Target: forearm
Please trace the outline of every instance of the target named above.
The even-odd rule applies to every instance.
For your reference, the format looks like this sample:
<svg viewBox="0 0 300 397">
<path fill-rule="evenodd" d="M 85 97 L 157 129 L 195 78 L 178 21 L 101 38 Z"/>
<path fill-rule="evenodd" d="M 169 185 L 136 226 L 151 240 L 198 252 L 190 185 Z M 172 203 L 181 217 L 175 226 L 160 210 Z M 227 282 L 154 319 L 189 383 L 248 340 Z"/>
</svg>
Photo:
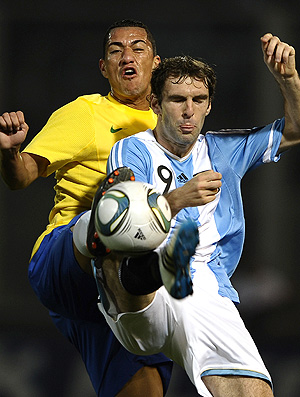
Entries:
<svg viewBox="0 0 300 397">
<path fill-rule="evenodd" d="M 170 206 L 171 210 L 172 218 L 177 215 L 177 214 L 181 209 L 185 208 L 184 200 L 183 199 L 184 195 L 181 194 L 181 188 L 178 188 L 164 195 L 168 202 Z"/>
<path fill-rule="evenodd" d="M 284 100 L 285 122 L 285 127 L 283 133 L 283 138 L 280 146 L 281 150 L 300 143 L 300 81 L 297 71 L 295 75 L 289 78 L 280 80 L 279 84 Z"/>
<path fill-rule="evenodd" d="M 285 121 L 285 125 L 281 142 L 279 149 L 284 149 L 300 143 L 300 80 L 296 69 L 295 54 L 295 49 L 288 44 L 281 41 L 278 37 L 273 35 L 270 33 L 266 33 L 261 39 L 262 49 L 265 63 L 279 85 L 284 99 Z"/>
<path fill-rule="evenodd" d="M 169 193 L 165 194 L 165 196 L 169 203 L 171 209 L 172 217 L 173 217 L 182 209 L 188 207 L 193 207 L 202 206 L 214 200 L 220 189 L 222 184 L 221 180 L 222 176 L 219 172 L 216 172 L 212 170 L 208 170 L 200 173 L 196 175 L 190 180 L 180 187 L 175 189 Z"/>
<path fill-rule="evenodd" d="M 38 176 L 38 171 L 37 166 L 35 161 L 29 154 L 25 153 L 21 154 L 18 149 L 14 149 L 0 150 L 0 168 L 1 174 L 3 179 L 10 189 L 15 190 L 24 188 L 31 184 Z"/>
</svg>

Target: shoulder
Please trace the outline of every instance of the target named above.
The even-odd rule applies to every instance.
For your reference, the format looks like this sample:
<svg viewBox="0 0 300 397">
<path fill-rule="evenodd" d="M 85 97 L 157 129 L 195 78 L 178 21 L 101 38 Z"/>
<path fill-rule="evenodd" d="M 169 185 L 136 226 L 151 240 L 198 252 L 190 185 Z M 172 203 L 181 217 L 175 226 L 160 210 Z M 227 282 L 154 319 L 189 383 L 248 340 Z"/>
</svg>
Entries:
<svg viewBox="0 0 300 397">
<path fill-rule="evenodd" d="M 62 106 L 53 112 L 53 116 L 54 115 L 65 113 L 71 113 L 81 111 L 85 111 L 89 108 L 94 104 L 95 104 L 101 100 L 100 98 L 104 98 L 99 94 L 94 94 L 90 95 L 86 95 L 80 96 Z"/>
<path fill-rule="evenodd" d="M 240 139 L 248 136 L 252 134 L 267 133 L 273 130 L 277 130 L 282 131 L 284 127 L 284 118 L 280 118 L 268 124 L 260 126 L 256 126 L 251 128 L 234 128 L 222 129 L 214 131 L 207 131 L 205 135 L 206 138 L 214 140 L 215 139 L 226 139 L 229 137 Z"/>
<path fill-rule="evenodd" d="M 135 145 L 142 144 L 142 143 L 146 145 L 151 142 L 156 142 L 155 138 L 153 134 L 153 132 L 149 127 L 149 129 L 137 133 L 122 139 L 121 140 L 120 142 L 123 142 L 127 144 L 125 145 Z"/>
<path fill-rule="evenodd" d="M 262 127 L 256 127 L 252 128 L 243 128 L 229 129 L 231 128 L 226 129 L 222 129 L 214 131 L 207 131 L 205 135 L 205 137 L 211 139 L 224 138 L 230 136 L 234 136 L 238 137 L 239 136 L 243 136 L 247 135 L 260 129 Z"/>
<path fill-rule="evenodd" d="M 78 97 L 72 101 L 63 106 L 62 109 L 65 108 L 78 108 L 91 107 L 101 105 L 108 105 L 110 102 L 106 96 L 103 96 L 97 93 L 94 94 L 82 95 Z"/>
<path fill-rule="evenodd" d="M 138 140 L 148 142 L 154 142 L 156 141 L 153 133 L 153 130 L 149 128 L 150 129 L 145 130 L 133 135 L 133 137 L 137 139 Z"/>
<path fill-rule="evenodd" d="M 103 102 L 104 104 L 107 100 L 107 97 L 103 96 L 102 95 L 98 93 L 94 93 L 94 94 L 83 95 L 78 97 L 75 101 L 77 101 L 80 103 L 98 104 Z"/>
<path fill-rule="evenodd" d="M 155 141 L 152 130 L 148 128 L 148 130 L 140 132 L 131 136 L 122 139 L 115 143 L 112 150 L 112 156 L 118 156 L 118 153 L 122 152 L 124 156 L 124 154 L 129 155 L 129 153 L 135 153 L 136 155 L 139 153 L 145 155 L 145 153 L 149 151 L 150 142 Z"/>
</svg>

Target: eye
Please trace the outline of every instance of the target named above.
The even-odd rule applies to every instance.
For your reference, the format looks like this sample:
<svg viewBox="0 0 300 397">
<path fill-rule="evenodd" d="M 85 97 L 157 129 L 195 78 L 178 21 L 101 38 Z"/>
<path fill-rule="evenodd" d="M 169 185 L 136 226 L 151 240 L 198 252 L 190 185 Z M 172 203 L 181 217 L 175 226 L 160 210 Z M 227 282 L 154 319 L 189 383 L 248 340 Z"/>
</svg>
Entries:
<svg viewBox="0 0 300 397">
<path fill-rule="evenodd" d="M 132 51 L 137 52 L 143 52 L 145 49 L 141 47 L 137 47 L 132 49 L 134 50 Z"/>
<path fill-rule="evenodd" d="M 207 97 L 195 97 L 194 99 L 193 97 L 193 102 L 196 103 L 200 104 L 204 103 L 207 99 Z"/>
<path fill-rule="evenodd" d="M 144 52 L 146 49 L 147 48 L 146 43 L 143 42 L 143 41 L 140 41 L 133 43 L 132 48 L 133 51 L 138 53 L 139 52 Z"/>
<path fill-rule="evenodd" d="M 173 99 L 173 102 L 177 103 L 181 103 L 185 101 L 185 99 L 183 98 L 177 98 Z"/>
</svg>

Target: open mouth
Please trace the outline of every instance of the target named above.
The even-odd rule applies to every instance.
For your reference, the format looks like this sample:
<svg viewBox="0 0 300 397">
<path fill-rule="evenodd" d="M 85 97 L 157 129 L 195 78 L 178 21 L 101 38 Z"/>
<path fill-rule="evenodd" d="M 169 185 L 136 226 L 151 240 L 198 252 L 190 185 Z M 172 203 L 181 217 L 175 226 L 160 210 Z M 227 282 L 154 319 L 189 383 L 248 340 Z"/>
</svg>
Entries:
<svg viewBox="0 0 300 397">
<path fill-rule="evenodd" d="M 123 69 L 122 76 L 125 77 L 131 78 L 137 75 L 136 71 L 133 67 L 129 67 L 125 69 Z"/>
</svg>

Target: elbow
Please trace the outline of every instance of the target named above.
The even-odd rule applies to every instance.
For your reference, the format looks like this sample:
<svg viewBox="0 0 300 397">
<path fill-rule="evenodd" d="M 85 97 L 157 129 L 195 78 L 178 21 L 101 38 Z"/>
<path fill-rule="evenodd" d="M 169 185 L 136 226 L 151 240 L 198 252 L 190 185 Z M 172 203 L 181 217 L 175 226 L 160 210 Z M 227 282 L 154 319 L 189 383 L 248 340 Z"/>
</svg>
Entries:
<svg viewBox="0 0 300 397">
<path fill-rule="evenodd" d="M 23 189 L 24 187 L 20 185 L 8 185 L 9 190 L 14 191 Z"/>
<path fill-rule="evenodd" d="M 10 180 L 3 177 L 3 181 L 4 181 L 9 190 L 14 191 L 23 189 L 27 187 L 29 185 L 25 183 L 18 180 Z"/>
<path fill-rule="evenodd" d="M 281 151 L 288 149 L 294 146 L 296 146 L 300 144 L 300 129 L 294 129 L 291 131 L 285 129 L 283 133 L 279 149 Z"/>
</svg>

